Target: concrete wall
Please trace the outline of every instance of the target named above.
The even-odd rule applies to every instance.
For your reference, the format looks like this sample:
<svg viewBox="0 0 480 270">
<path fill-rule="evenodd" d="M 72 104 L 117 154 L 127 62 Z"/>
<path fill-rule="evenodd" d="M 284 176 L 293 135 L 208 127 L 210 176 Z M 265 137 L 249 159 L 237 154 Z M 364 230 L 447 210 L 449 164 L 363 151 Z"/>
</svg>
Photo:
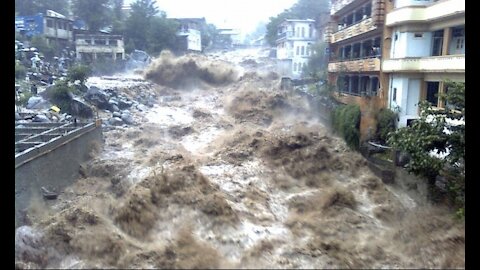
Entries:
<svg viewBox="0 0 480 270">
<path fill-rule="evenodd" d="M 423 57 L 430 56 L 432 43 L 432 32 L 404 32 L 394 31 L 392 35 L 391 55 L 389 56 L 392 58 L 417 57 Z M 422 37 L 415 37 L 415 34 L 422 34 Z M 395 41 L 395 35 L 397 35 L 397 39 Z"/>
<path fill-rule="evenodd" d="M 396 0 L 395 3 L 395 8 L 398 8 L 406 6 L 424 5 L 429 4 L 433 2 L 433 0 Z"/>
<path fill-rule="evenodd" d="M 78 177 L 79 165 L 89 159 L 89 154 L 95 142 L 103 144 L 103 135 L 100 126 L 90 131 L 55 149 L 24 164 L 15 169 L 15 228 L 23 224 L 23 210 L 34 204 L 38 207 L 47 207 L 42 198 L 41 186 L 51 191 L 61 192 L 66 187 L 74 183 Z"/>
<path fill-rule="evenodd" d="M 398 127 L 405 127 L 407 124 L 407 120 L 411 119 L 418 118 L 418 107 L 417 105 L 420 100 L 421 83 L 424 83 L 423 79 L 421 74 L 412 75 L 408 75 L 392 74 L 390 79 L 390 83 L 389 96 L 390 97 L 389 104 L 389 108 L 394 111 L 399 110 L 399 118 Z M 396 101 L 393 100 L 394 96 L 395 88 L 396 90 Z"/>
<path fill-rule="evenodd" d="M 199 30 L 191 29 L 189 29 L 189 33 L 187 37 L 188 42 L 187 47 L 188 50 L 199 51 L 201 51 L 201 35 Z"/>
</svg>

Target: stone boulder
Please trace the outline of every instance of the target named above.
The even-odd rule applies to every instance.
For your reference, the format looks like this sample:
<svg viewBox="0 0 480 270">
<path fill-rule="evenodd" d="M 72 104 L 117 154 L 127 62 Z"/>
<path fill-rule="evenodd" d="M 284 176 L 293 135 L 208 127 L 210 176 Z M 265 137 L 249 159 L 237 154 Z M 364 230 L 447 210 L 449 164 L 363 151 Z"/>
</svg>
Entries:
<svg viewBox="0 0 480 270">
<path fill-rule="evenodd" d="M 29 98 L 29 99 L 26 106 L 27 109 L 47 109 L 51 107 L 52 105 L 49 101 L 39 96 L 33 96 Z"/>
<path fill-rule="evenodd" d="M 110 109 L 111 107 L 110 102 L 109 104 L 110 97 L 106 92 L 102 90 L 97 87 L 92 86 L 87 92 L 84 97 L 86 101 L 87 101 L 101 109 Z"/>
<path fill-rule="evenodd" d="M 134 124 L 134 120 L 131 114 L 129 113 L 124 112 L 123 114 L 122 112 L 121 118 L 125 123 L 130 125 Z"/>
<path fill-rule="evenodd" d="M 124 124 L 122 123 L 124 123 L 122 119 L 117 117 L 113 117 L 108 120 L 108 124 L 114 126 L 119 126 Z"/>
<path fill-rule="evenodd" d="M 47 123 L 51 122 L 49 118 L 45 115 L 43 114 L 39 114 L 37 115 L 33 118 L 33 122 L 36 122 Z"/>
<path fill-rule="evenodd" d="M 85 118 L 93 118 L 94 116 L 94 112 L 90 105 L 86 103 L 78 98 L 74 98 L 72 99 L 71 108 L 71 112 L 73 115 Z"/>
</svg>

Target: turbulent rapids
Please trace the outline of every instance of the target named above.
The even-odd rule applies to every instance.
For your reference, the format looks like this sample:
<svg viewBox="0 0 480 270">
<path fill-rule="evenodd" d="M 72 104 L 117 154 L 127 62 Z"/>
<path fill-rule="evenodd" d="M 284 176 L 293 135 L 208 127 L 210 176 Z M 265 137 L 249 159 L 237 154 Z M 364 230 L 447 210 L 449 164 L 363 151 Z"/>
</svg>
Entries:
<svg viewBox="0 0 480 270">
<path fill-rule="evenodd" d="M 237 51 L 218 55 L 176 57 L 165 52 L 144 71 L 145 81 L 118 87 L 117 91 L 134 98 L 145 92 L 156 97 L 156 103 L 151 109 L 133 112 L 137 125 L 105 129 L 105 146 L 92 152 L 92 160 L 80 167 L 82 177 L 73 185 L 61 193 L 53 206 L 40 201 L 32 205 L 27 214 L 29 225 L 18 228 L 15 234 L 16 266 L 22 268 L 354 268 L 449 268 L 465 266 L 465 227 L 454 220 L 447 209 L 427 203 L 415 188 L 407 189 L 416 179 L 399 172 L 397 184 L 387 185 L 372 173 L 361 155 L 349 149 L 343 141 L 332 134 L 306 99 L 291 92 L 280 90 L 278 76 L 271 72 L 269 58 L 258 56 L 250 58 Z"/>
</svg>

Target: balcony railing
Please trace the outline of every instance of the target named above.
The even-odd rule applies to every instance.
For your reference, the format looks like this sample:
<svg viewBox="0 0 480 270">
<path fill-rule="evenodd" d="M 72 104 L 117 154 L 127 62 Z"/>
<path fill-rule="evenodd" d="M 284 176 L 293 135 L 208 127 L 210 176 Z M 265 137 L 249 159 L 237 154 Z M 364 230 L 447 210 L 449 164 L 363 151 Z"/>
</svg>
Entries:
<svg viewBox="0 0 480 270">
<path fill-rule="evenodd" d="M 330 14 L 333 15 L 342 9 L 349 4 L 355 1 L 356 0 L 338 0 L 336 1 L 332 1 L 331 5 Z"/>
<path fill-rule="evenodd" d="M 339 62 L 332 62 L 328 64 L 328 72 L 352 72 L 375 71 L 380 71 L 380 58 L 376 57 L 375 58 L 371 58 L 351 60 Z"/>
<path fill-rule="evenodd" d="M 303 36 L 297 36 L 296 37 L 295 32 L 291 31 L 287 31 L 277 35 L 277 41 L 285 38 L 289 39 L 302 40 L 315 40 L 316 36 L 315 34 L 311 36 L 306 35 L 302 37 Z"/>
<path fill-rule="evenodd" d="M 93 44 L 85 42 L 78 41 L 75 42 L 76 46 L 89 47 L 109 47 L 109 48 L 114 47 L 118 47 L 120 48 L 124 46 L 120 45 L 115 41 L 111 41 L 111 43 L 107 44 Z"/>
<path fill-rule="evenodd" d="M 331 40 L 331 43 L 335 43 L 349 38 L 354 37 L 373 30 L 377 29 L 377 26 L 373 24 L 373 20 L 371 17 L 363 20 L 356 24 L 350 26 L 346 28 L 333 33 Z"/>
<path fill-rule="evenodd" d="M 427 6 L 408 6 L 396 9 L 386 15 L 386 26 L 392 26 L 408 22 L 423 22 L 432 21 L 459 14 L 465 13 L 465 1 L 451 0 L 447 0 L 443 1 L 437 2 Z"/>
<path fill-rule="evenodd" d="M 465 55 L 448 55 L 446 56 L 424 57 L 407 58 L 393 59 L 384 60 L 382 66 L 382 70 L 386 72 L 412 72 L 410 71 L 419 72 L 456 72 L 461 73 L 465 72 Z"/>
</svg>

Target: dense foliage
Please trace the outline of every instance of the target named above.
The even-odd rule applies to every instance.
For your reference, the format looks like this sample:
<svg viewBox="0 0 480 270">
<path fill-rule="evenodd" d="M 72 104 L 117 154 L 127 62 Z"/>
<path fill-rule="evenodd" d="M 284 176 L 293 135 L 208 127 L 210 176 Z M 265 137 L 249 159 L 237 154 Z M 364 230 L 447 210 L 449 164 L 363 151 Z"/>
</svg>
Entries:
<svg viewBox="0 0 480 270">
<path fill-rule="evenodd" d="M 345 140 L 350 147 L 354 149 L 358 149 L 359 145 L 360 131 L 360 118 L 361 114 L 360 109 L 358 105 L 342 105 L 336 108 L 335 108 L 331 115 L 332 117 L 332 125 L 335 131 L 339 133 Z"/>
<path fill-rule="evenodd" d="M 34 15 L 40 13 L 45 14 L 46 10 L 52 10 L 58 12 L 62 14 L 67 14 L 69 9 L 67 1 L 63 0 L 15 0 L 15 12 L 20 16 L 25 16 Z"/>
<path fill-rule="evenodd" d="M 68 70 L 67 77 L 68 81 L 73 83 L 74 82 L 78 80 L 82 84 L 84 84 L 87 79 L 90 75 L 91 74 L 91 70 L 89 66 L 83 65 L 75 65 Z"/>
<path fill-rule="evenodd" d="M 395 131 L 397 116 L 397 114 L 390 110 L 385 108 L 381 108 L 376 115 L 377 127 L 377 139 L 383 143 L 385 143 L 388 139 L 388 134 L 391 132 Z"/>
<path fill-rule="evenodd" d="M 455 201 L 462 207 L 464 200 L 465 166 L 465 87 L 464 83 L 447 82 L 448 90 L 445 94 L 438 97 L 447 103 L 446 108 L 434 108 L 429 102 L 421 102 L 419 105 L 421 113 L 420 118 L 413 123 L 410 127 L 401 128 L 394 132 L 390 133 L 389 144 L 402 151 L 407 152 L 410 156 L 410 160 L 406 168 L 413 173 L 426 177 L 433 184 L 437 175 L 443 175 L 447 180 L 449 189 L 455 198 Z M 443 156 L 435 155 L 431 153 L 437 153 Z"/>
<path fill-rule="evenodd" d="M 111 14 L 109 6 L 108 0 L 75 0 L 72 2 L 73 6 L 72 7 L 74 14 L 85 21 L 90 31 L 97 31 L 105 27 L 110 25 L 111 21 Z"/>
</svg>

